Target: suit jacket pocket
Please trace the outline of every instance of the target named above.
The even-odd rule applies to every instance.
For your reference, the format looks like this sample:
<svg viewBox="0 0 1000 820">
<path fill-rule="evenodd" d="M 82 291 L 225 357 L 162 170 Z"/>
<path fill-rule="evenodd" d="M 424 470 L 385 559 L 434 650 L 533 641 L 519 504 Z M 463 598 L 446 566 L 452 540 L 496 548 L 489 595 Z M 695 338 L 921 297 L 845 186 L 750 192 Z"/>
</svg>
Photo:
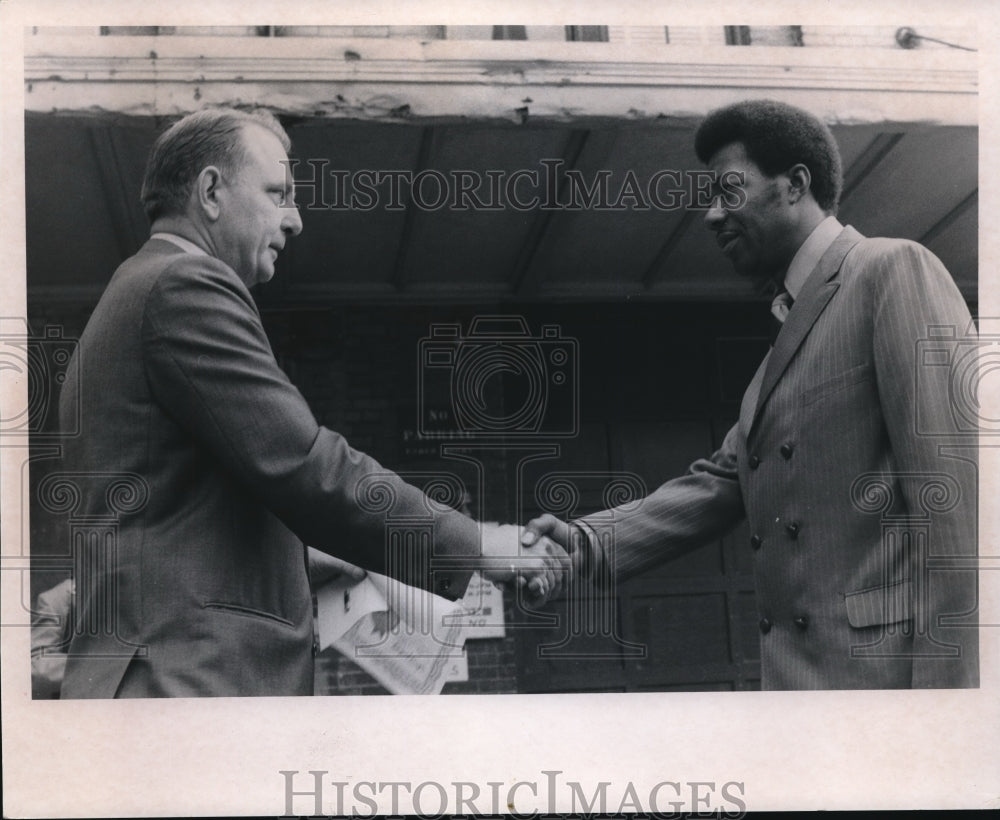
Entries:
<svg viewBox="0 0 1000 820">
<path fill-rule="evenodd" d="M 848 619 L 850 626 L 857 628 L 891 624 L 912 619 L 913 610 L 912 601 L 913 590 L 911 581 L 905 580 L 890 584 L 847 593 L 845 599 Z"/>
<path fill-rule="evenodd" d="M 275 614 L 238 604 L 226 602 L 214 601 L 208 601 L 203 604 L 203 608 L 227 613 L 240 616 L 261 619 L 281 624 L 290 627 L 296 626 L 292 621 Z"/>
<path fill-rule="evenodd" d="M 872 370 L 872 365 L 866 362 L 850 368 L 819 384 L 809 388 L 801 393 L 801 401 L 803 405 L 808 405 L 857 383 L 868 380 Z"/>
</svg>

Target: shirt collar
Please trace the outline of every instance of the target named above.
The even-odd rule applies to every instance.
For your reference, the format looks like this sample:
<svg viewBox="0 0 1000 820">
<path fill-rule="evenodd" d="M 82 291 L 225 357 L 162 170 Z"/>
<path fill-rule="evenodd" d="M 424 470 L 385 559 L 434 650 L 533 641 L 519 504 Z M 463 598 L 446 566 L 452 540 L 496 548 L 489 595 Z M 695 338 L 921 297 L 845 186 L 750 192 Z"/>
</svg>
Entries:
<svg viewBox="0 0 1000 820">
<path fill-rule="evenodd" d="M 208 255 L 206 251 L 189 240 L 179 235 L 167 232 L 156 232 L 149 238 L 164 240 L 172 243 L 188 253 L 207 256 Z"/>
<path fill-rule="evenodd" d="M 792 260 L 784 279 L 784 286 L 793 299 L 797 298 L 808 277 L 819 262 L 823 255 L 844 228 L 834 216 L 828 216 L 818 224 L 799 248 Z"/>
</svg>

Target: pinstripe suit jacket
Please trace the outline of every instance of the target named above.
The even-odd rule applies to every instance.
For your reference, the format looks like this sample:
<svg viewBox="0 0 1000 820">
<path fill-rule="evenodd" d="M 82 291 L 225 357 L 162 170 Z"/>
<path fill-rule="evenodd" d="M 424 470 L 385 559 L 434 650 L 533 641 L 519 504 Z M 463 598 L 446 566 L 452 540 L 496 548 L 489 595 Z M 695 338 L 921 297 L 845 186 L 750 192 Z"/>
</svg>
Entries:
<svg viewBox="0 0 1000 820">
<path fill-rule="evenodd" d="M 110 506 L 126 509 L 113 524 L 111 554 L 101 545 L 84 546 L 77 558 L 77 617 L 62 690 L 63 697 L 300 695 L 313 693 L 313 623 L 303 541 L 351 562 L 454 598 L 461 595 L 471 573 L 462 567 L 434 571 L 423 562 L 393 563 L 387 554 L 386 515 L 433 522 L 435 555 L 459 561 L 479 552 L 479 529 L 473 520 L 427 503 L 426 497 L 317 422 L 302 397 L 276 364 L 251 294 L 233 270 L 215 258 L 185 253 L 168 241 L 153 239 L 116 271 L 79 341 L 80 368 L 71 368 L 60 399 L 64 421 L 79 411 L 81 434 L 66 441 L 66 469 L 78 485 L 77 520 L 107 521 Z M 132 487 L 134 504 L 117 503 L 107 477 L 118 476 Z"/>
<path fill-rule="evenodd" d="M 913 241 L 864 237 L 847 226 L 828 249 L 802 289 L 773 348 L 761 364 L 744 397 L 739 418 L 717 453 L 692 465 L 687 474 L 663 485 L 634 509 L 621 509 L 580 519 L 596 536 L 597 562 L 620 579 L 718 538 L 746 516 L 749 522 L 756 592 L 764 689 L 954 687 L 978 686 L 976 608 L 977 466 L 975 429 L 962 434 L 950 401 L 948 355 L 954 363 L 975 346 L 960 339 L 971 330 L 971 317 L 950 275 L 935 256 Z"/>
</svg>

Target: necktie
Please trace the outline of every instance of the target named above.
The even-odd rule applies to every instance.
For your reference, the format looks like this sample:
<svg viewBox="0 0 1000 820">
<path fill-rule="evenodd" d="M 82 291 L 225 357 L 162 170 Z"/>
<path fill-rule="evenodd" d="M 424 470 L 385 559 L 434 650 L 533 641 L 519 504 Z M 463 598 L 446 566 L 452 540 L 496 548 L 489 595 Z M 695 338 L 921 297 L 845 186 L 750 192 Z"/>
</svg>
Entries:
<svg viewBox="0 0 1000 820">
<path fill-rule="evenodd" d="M 786 319 L 794 301 L 790 294 L 786 291 L 782 289 L 774 298 L 771 305 L 770 336 L 770 341 L 772 346 L 774 345 L 778 335 Z"/>
</svg>

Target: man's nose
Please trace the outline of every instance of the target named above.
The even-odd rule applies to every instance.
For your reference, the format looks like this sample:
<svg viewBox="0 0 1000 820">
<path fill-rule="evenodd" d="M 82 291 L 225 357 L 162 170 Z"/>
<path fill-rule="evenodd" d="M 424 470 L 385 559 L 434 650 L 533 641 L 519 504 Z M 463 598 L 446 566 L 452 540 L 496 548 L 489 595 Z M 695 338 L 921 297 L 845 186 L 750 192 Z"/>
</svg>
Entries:
<svg viewBox="0 0 1000 820">
<path fill-rule="evenodd" d="M 286 235 L 295 236 L 301 233 L 303 227 L 301 217 L 297 206 L 291 205 L 284 209 L 281 226 L 282 230 Z"/>
<path fill-rule="evenodd" d="M 710 228 L 722 223 L 726 217 L 726 211 L 722 205 L 722 197 L 718 194 L 711 202 L 709 207 L 706 211 L 704 217 L 705 224 Z"/>
</svg>

